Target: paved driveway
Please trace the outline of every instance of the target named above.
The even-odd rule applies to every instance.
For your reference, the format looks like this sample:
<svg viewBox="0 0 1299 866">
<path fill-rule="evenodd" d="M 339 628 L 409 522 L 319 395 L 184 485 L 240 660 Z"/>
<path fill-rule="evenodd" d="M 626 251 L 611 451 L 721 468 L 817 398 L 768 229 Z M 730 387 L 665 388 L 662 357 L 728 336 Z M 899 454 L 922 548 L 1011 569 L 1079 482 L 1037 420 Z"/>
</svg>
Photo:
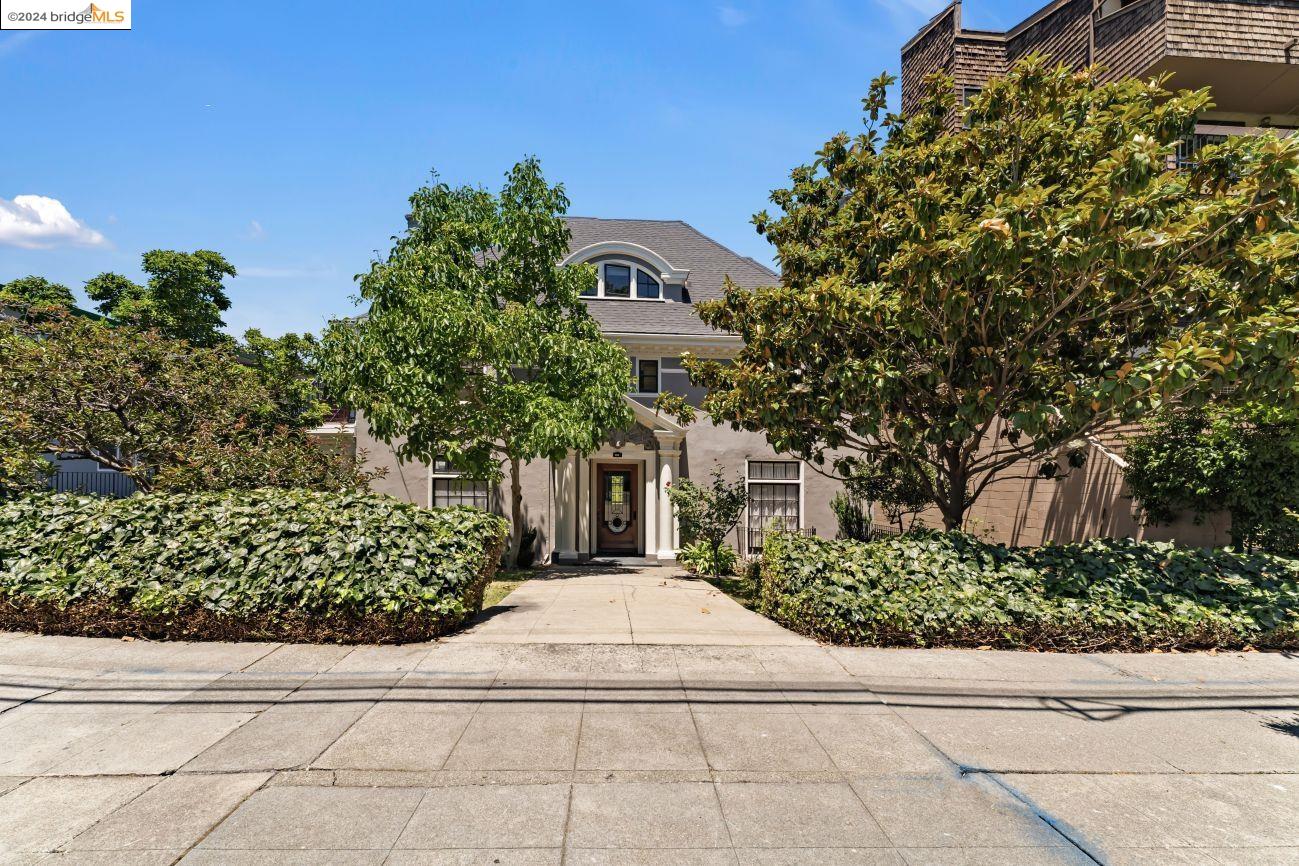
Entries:
<svg viewBox="0 0 1299 866">
<path fill-rule="evenodd" d="M 1299 863 L 1299 660 L 1276 655 L 1059 656 L 984 652 L 829 649 L 777 629 L 699 583 L 647 570 L 587 572 L 527 584 L 474 630 L 438 644 L 388 647 L 152 643 L 0 634 L 0 863 L 520 863 L 989 863 Z"/>
</svg>

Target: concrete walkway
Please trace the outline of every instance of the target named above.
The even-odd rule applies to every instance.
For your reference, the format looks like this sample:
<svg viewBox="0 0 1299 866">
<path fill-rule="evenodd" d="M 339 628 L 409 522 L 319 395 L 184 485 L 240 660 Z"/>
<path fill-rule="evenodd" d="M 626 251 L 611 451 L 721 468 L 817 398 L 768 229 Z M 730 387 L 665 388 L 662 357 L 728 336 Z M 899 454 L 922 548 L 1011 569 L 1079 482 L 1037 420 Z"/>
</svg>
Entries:
<svg viewBox="0 0 1299 866">
<path fill-rule="evenodd" d="M 776 629 L 703 586 L 663 570 L 588 572 L 527 584 L 471 631 L 437 644 L 390 647 L 154 643 L 0 634 L 0 863 L 134 864 L 477 863 L 1155 864 L 1299 862 L 1299 659 L 1264 654 L 1060 656 L 983 652 L 825 648 Z"/>
<path fill-rule="evenodd" d="M 797 635 L 740 606 L 722 592 L 674 567 L 562 567 L 549 571 L 546 578 L 525 583 L 478 626 L 449 640 L 485 643 L 569 643 L 761 646 L 815 646 L 814 642 Z"/>
</svg>

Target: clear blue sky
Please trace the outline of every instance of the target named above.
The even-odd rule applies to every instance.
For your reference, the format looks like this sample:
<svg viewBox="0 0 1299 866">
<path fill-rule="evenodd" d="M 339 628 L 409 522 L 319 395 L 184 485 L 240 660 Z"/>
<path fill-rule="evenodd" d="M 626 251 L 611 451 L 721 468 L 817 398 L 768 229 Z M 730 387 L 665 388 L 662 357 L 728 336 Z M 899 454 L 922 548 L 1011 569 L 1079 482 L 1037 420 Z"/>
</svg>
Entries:
<svg viewBox="0 0 1299 866">
<path fill-rule="evenodd" d="M 771 250 L 748 223 L 772 189 L 838 129 L 858 130 L 861 98 L 874 74 L 899 67 L 898 50 L 943 0 L 764 0 L 617 2 L 224 3 L 210 4 L 133 0 L 133 32 L 0 33 L 0 96 L 6 134 L 0 137 L 0 281 L 33 272 L 75 287 L 105 269 L 139 278 L 139 255 L 150 248 L 216 249 L 242 272 L 229 286 L 234 308 L 226 316 L 230 330 L 318 330 L 329 317 L 352 312 L 353 278 L 403 225 L 406 197 L 436 168 L 447 181 L 498 187 L 504 170 L 524 154 L 538 154 L 549 179 L 565 183 L 576 215 L 683 219 L 736 250 L 769 263 Z M 966 0 L 966 25 L 989 28 L 1011 26 L 1039 5 L 1038 0 Z M 14 245 L 14 221 L 31 217 L 32 200 L 17 210 L 15 196 L 41 196 L 61 202 L 75 224 L 44 203 L 39 232 Z"/>
</svg>

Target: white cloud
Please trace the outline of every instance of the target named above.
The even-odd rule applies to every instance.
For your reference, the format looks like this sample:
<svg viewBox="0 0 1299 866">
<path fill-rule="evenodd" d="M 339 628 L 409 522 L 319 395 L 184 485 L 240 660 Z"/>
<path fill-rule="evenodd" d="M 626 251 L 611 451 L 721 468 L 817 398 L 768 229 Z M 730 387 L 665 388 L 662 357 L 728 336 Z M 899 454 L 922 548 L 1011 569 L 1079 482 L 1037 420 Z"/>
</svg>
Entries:
<svg viewBox="0 0 1299 866">
<path fill-rule="evenodd" d="M 247 238 L 254 240 L 259 240 L 265 236 L 265 230 L 258 220 L 251 220 L 247 232 Z"/>
<path fill-rule="evenodd" d="M 719 19 L 723 26 L 730 28 L 736 28 L 745 24 L 749 20 L 749 15 L 745 12 L 731 5 L 722 5 L 717 8 L 717 12 Z"/>
<path fill-rule="evenodd" d="M 12 201 L 0 198 L 0 244 L 32 249 L 49 248 L 62 245 L 105 246 L 109 243 L 104 236 L 73 217 L 64 205 L 57 199 L 36 195 L 16 195 Z"/>
</svg>

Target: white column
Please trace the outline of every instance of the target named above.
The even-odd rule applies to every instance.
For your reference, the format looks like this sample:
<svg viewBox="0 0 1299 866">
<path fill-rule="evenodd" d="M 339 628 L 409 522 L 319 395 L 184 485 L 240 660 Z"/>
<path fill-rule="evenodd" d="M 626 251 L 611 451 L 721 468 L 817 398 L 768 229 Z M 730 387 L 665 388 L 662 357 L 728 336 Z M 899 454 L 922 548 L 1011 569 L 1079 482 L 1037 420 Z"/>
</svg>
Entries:
<svg viewBox="0 0 1299 866">
<path fill-rule="evenodd" d="M 586 559 L 590 557 L 591 551 L 590 498 L 591 475 L 590 461 L 579 455 L 576 459 L 576 498 L 577 554 L 579 559 Z"/>
<path fill-rule="evenodd" d="M 552 485 L 556 510 L 554 547 L 556 560 L 570 562 L 576 560 L 575 536 L 577 524 L 578 498 L 577 466 L 578 460 L 575 454 L 570 452 L 565 458 L 552 464 Z"/>
<path fill-rule="evenodd" d="M 657 528 L 657 518 L 659 507 L 657 457 L 651 453 L 643 464 L 643 512 L 644 555 L 651 559 L 657 556 L 659 542 Z"/>
<path fill-rule="evenodd" d="M 658 530 L 659 541 L 658 554 L 659 561 L 668 561 L 675 560 L 679 544 L 679 534 L 675 514 L 667 491 L 679 479 L 680 443 L 680 436 L 656 431 L 656 438 L 659 442 L 659 472 L 658 497 L 659 501 Z"/>
</svg>

